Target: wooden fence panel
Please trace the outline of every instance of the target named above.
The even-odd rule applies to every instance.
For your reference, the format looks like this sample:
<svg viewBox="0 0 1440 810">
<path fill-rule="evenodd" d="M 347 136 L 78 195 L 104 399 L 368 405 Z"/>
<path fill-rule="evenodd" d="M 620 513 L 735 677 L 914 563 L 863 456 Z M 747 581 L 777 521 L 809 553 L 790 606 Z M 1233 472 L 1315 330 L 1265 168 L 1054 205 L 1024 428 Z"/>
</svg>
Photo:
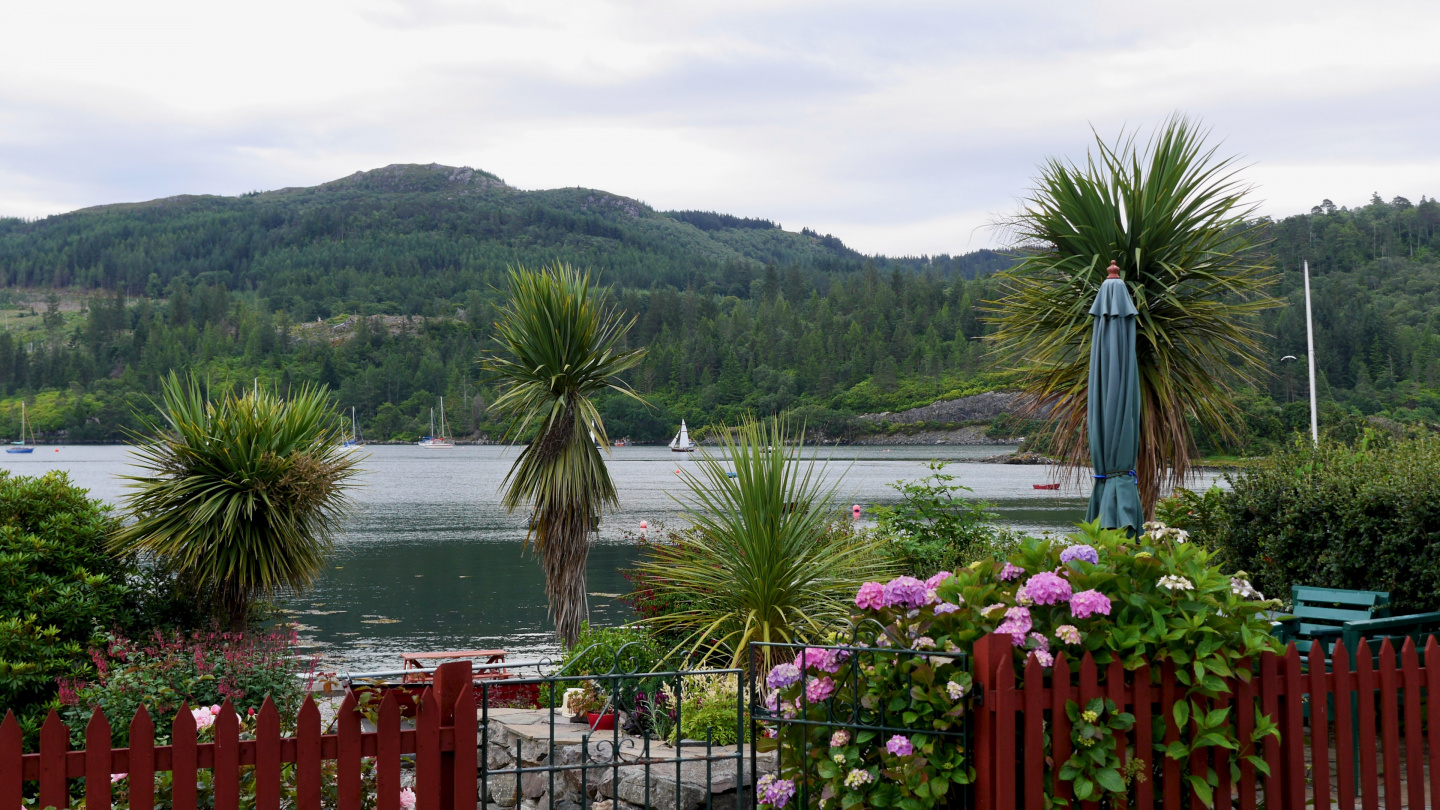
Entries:
<svg viewBox="0 0 1440 810">
<path fill-rule="evenodd" d="M 1425 807 L 1423 765 L 1424 765 L 1421 714 L 1422 686 L 1417 655 L 1413 639 L 1407 638 L 1401 651 L 1403 678 L 1404 722 L 1408 805 L 1413 810 Z"/>
<path fill-rule="evenodd" d="M 1427 702 L 1429 746 L 1429 777 L 1430 795 L 1432 802 L 1440 802 L 1440 645 L 1432 634 L 1426 644 L 1426 670 L 1425 674 L 1428 696 Z"/>
<path fill-rule="evenodd" d="M 1066 709 L 1067 702 L 1073 700 L 1069 660 L 1064 652 L 1057 654 L 1055 665 L 1052 671 L 1052 738 L 1054 742 L 1054 756 L 1057 772 L 1059 766 L 1069 759 L 1072 753 L 1071 726 Z M 1070 783 L 1056 778 L 1054 791 L 1057 798 L 1069 801 L 1072 796 Z"/>
<path fill-rule="evenodd" d="M 154 723 L 147 710 L 143 706 L 138 708 L 129 728 L 130 738 L 128 753 L 128 785 L 131 810 L 151 810 L 154 806 L 154 777 L 156 770 L 154 736 L 155 728 Z"/>
<path fill-rule="evenodd" d="M 1255 709 L 1257 694 L 1254 678 L 1240 680 L 1236 687 L 1237 695 L 1236 714 L 1237 733 L 1242 745 L 1242 752 L 1249 756 L 1259 753 L 1249 742 L 1255 728 Z M 1258 786 L 1255 766 L 1247 758 L 1241 758 L 1240 763 L 1240 779 L 1238 789 L 1240 810 L 1256 810 Z M 1251 664 L 1248 660 L 1241 664 L 1248 669 Z"/>
<path fill-rule="evenodd" d="M 1029 656 L 1025 670 L 1024 724 L 1024 765 L 1027 778 L 1024 782 L 1025 810 L 1044 810 L 1044 787 L 1036 783 L 1038 774 L 1041 782 L 1045 773 L 1044 720 L 1043 689 L 1034 687 L 1044 684 L 1044 671 L 1039 662 L 1034 656 Z M 1064 763 L 1058 760 L 1054 763 L 1057 769 Z"/>
<path fill-rule="evenodd" d="M 1370 646 L 1362 640 L 1355 651 L 1356 675 L 1355 680 L 1357 688 L 1359 708 L 1359 724 L 1357 735 L 1359 741 L 1361 796 L 1363 810 L 1379 810 L 1379 793 L 1377 763 L 1371 752 L 1377 751 L 1375 712 L 1375 695 L 1376 683 L 1373 672 L 1373 660 Z"/>
<path fill-rule="evenodd" d="M 1150 741 L 1149 731 L 1152 727 L 1152 705 L 1151 672 L 1149 666 L 1143 666 L 1133 672 L 1133 705 L 1132 712 L 1135 717 L 1135 747 L 1136 757 L 1144 763 L 1142 771 L 1145 778 L 1136 788 L 1137 808 L 1148 809 L 1154 806 L 1154 781 L 1151 776 L 1155 753 Z"/>
<path fill-rule="evenodd" d="M 1357 751 L 1357 730 L 1353 727 L 1356 714 L 1353 710 L 1356 701 L 1348 651 L 1342 642 L 1337 642 L 1331 653 L 1331 666 L 1334 676 L 1334 692 L 1337 762 L 1337 802 L 1339 810 L 1354 810 L 1357 778 L 1355 758 L 1351 752 Z"/>
<path fill-rule="evenodd" d="M 72 780 L 84 779 L 84 802 L 88 810 L 111 810 L 116 782 L 125 778 L 130 810 L 154 810 L 156 773 L 171 772 L 171 810 L 196 810 L 199 800 L 197 778 L 208 777 L 213 810 L 239 810 L 244 772 L 253 765 L 254 810 L 280 810 L 284 764 L 293 762 L 296 788 L 295 810 L 324 810 L 324 761 L 335 761 L 334 810 L 361 810 L 364 803 L 363 762 L 367 756 L 376 760 L 377 810 L 400 810 L 400 768 L 402 755 L 416 754 L 418 798 L 423 797 L 425 810 L 454 810 L 477 805 L 478 719 L 469 661 L 443 665 L 448 683 L 442 693 L 427 689 L 421 703 L 417 731 L 402 730 L 400 705 L 392 692 L 381 703 L 376 731 L 363 732 L 353 696 L 347 696 L 336 719 L 335 734 L 322 734 L 320 711 L 309 697 L 300 707 L 295 738 L 281 737 L 277 707 L 268 697 L 255 717 L 254 739 L 240 740 L 241 719 L 228 700 L 214 717 L 213 742 L 199 743 L 196 717 L 184 702 L 173 720 L 170 745 L 155 746 L 155 726 L 146 709 L 138 709 L 129 725 L 129 748 L 112 749 L 112 728 L 101 710 L 93 711 L 85 730 L 85 750 L 69 751 L 71 732 L 53 710 L 42 726 L 38 753 L 24 753 L 24 735 L 12 711 L 0 723 L 0 801 L 7 807 L 20 807 L 25 796 L 33 796 L 39 807 L 70 807 Z"/>
<path fill-rule="evenodd" d="M 1323 645 L 1313 644 L 1308 657 L 1309 676 L 1311 745 L 1312 757 L 1313 794 L 1318 804 L 1328 807 L 1330 803 L 1329 732 L 1329 721 L 1327 676 Z"/>
<path fill-rule="evenodd" d="M 1378 697 L 1380 704 L 1382 749 L 1384 796 L 1386 808 L 1400 808 L 1403 801 L 1400 788 L 1400 761 L 1398 697 L 1397 691 L 1398 687 L 1395 652 L 1388 638 L 1382 642 L 1380 653 L 1380 687 Z"/>
</svg>

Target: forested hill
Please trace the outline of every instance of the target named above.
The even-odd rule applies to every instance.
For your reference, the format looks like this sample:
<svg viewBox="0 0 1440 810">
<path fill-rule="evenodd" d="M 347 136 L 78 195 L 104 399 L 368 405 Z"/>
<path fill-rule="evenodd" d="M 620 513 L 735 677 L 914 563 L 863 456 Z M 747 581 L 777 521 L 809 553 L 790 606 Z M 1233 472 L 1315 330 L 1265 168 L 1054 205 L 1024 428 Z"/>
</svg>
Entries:
<svg viewBox="0 0 1440 810">
<path fill-rule="evenodd" d="M 868 260 L 833 236 L 784 230 L 770 221 L 696 211 L 658 212 L 638 201 L 602 191 L 577 188 L 522 192 L 485 171 L 432 165 L 393 165 L 312 187 L 252 193 L 240 197 L 182 196 L 141 203 L 101 206 L 31 222 L 0 220 L 0 275 L 6 286 L 99 289 L 160 299 L 178 279 L 191 287 L 220 285 L 233 292 L 253 292 L 300 321 L 343 313 L 442 316 L 464 306 L 469 292 L 496 284 L 506 265 L 543 263 L 558 259 L 600 270 L 606 283 L 627 287 L 712 288 L 714 292 L 748 299 L 759 270 L 767 264 L 829 274 L 858 270 Z M 1006 264 L 1000 255 L 983 250 L 976 254 L 879 261 L 882 269 L 897 266 L 971 278 Z"/>
<path fill-rule="evenodd" d="M 22 397 L 41 436 L 72 441 L 119 440 L 170 369 L 191 369 L 213 385 L 327 383 L 343 408 L 355 407 L 367 437 L 412 439 L 425 430 L 430 410 L 443 395 L 457 435 L 498 435 L 477 360 L 491 345 L 491 325 L 508 266 L 562 260 L 594 270 L 622 309 L 637 318 L 631 341 L 650 350 L 629 380 L 655 407 L 612 397 L 601 408 L 613 433 L 645 441 L 666 440 L 683 416 L 696 428 L 749 413 L 797 412 L 832 437 L 852 427 L 854 414 L 898 410 L 1006 384 L 984 355 L 977 304 L 995 295 L 990 274 L 1011 260 L 990 250 L 956 256 L 896 258 L 860 255 L 834 236 L 784 229 L 770 220 L 699 211 L 657 211 L 633 199 L 587 188 L 521 191 L 482 171 L 432 166 L 390 166 L 317 186 L 227 197 L 191 196 L 94 208 L 34 221 L 0 220 L 0 438 L 16 435 Z M 1414 424 L 1440 422 L 1440 204 L 1377 197 L 1358 209 L 1329 205 L 1266 224 L 1280 277 L 1277 292 L 1293 305 L 1265 315 L 1272 375 L 1262 390 L 1242 392 L 1244 430 L 1239 444 L 1222 447 L 1203 436 L 1201 449 L 1258 452 L 1307 424 L 1300 262 L 1309 259 L 1313 277 L 1322 424 L 1371 415 Z"/>
<path fill-rule="evenodd" d="M 491 318 L 507 266 L 562 260 L 593 269 L 625 310 L 639 317 L 633 339 L 652 351 L 632 382 L 658 406 L 650 411 L 618 401 L 607 406 L 616 434 L 651 440 L 668 436 L 682 415 L 694 424 L 804 406 L 818 423 L 840 424 L 853 412 L 906 406 L 991 384 L 973 379 L 980 327 L 972 305 L 985 294 L 985 276 L 1010 261 L 992 250 L 957 256 L 894 258 L 860 255 L 834 236 L 783 229 L 771 221 L 700 211 L 659 212 L 633 199 L 589 189 L 517 190 L 489 173 L 465 168 L 408 165 L 363 172 L 321 186 L 228 196 L 187 196 L 93 208 L 31 222 L 0 219 L 0 270 L 9 304 L 0 350 L 0 433 L 14 433 L 18 396 L 31 397 L 37 428 L 70 441 L 116 439 L 167 369 L 189 367 L 217 384 L 260 377 L 283 386 L 307 380 L 327 382 L 374 438 L 411 437 L 424 428 L 437 397 L 447 396 L 457 433 L 495 432 L 475 362 L 489 342 Z"/>
</svg>

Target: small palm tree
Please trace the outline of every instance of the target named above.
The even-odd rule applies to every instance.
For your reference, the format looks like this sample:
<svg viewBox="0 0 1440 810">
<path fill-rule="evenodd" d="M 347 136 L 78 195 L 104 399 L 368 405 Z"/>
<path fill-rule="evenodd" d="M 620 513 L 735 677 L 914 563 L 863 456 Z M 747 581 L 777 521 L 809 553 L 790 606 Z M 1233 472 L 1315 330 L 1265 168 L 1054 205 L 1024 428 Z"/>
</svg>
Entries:
<svg viewBox="0 0 1440 810">
<path fill-rule="evenodd" d="M 501 391 L 492 408 L 513 420 L 509 436 L 524 436 L 534 427 L 536 436 L 520 452 L 505 479 L 502 503 L 511 511 L 528 504 L 532 512 L 527 540 L 534 543 L 546 576 L 546 592 L 557 635 L 567 647 L 573 646 L 588 615 L 585 580 L 590 538 L 598 528 L 603 508 L 618 505 L 616 491 L 596 442 L 608 447 L 609 442 L 594 396 L 609 390 L 640 399 L 617 375 L 640 362 L 644 349 L 624 349 L 624 337 L 634 323 L 603 304 L 604 292 L 591 287 L 589 274 L 558 264 L 538 270 L 519 268 L 510 271 L 510 299 L 495 326 L 502 351 L 483 360 L 483 367 L 494 375 Z"/>
<path fill-rule="evenodd" d="M 1275 280 L 1260 240 L 1261 228 L 1232 159 L 1216 159 L 1216 149 L 1204 147 L 1205 133 L 1178 115 L 1164 124 L 1144 146 L 1125 136 L 1112 146 L 1100 141 L 1082 166 L 1053 159 L 1046 164 L 1024 210 L 1009 222 L 1023 260 L 1000 277 L 1004 296 L 987 304 L 989 320 L 999 327 L 989 340 L 1020 367 L 1037 412 L 1047 413 L 1053 453 L 1078 471 L 1089 466 L 1086 407 L 1091 328 L 1089 311 L 1111 260 L 1117 261 L 1138 311 L 1136 347 L 1142 403 L 1138 472 L 1140 494 L 1147 516 L 1152 514 L 1163 484 L 1180 484 L 1188 473 L 1193 445 L 1192 421 L 1223 436 L 1233 436 L 1233 386 L 1254 384 L 1262 370 L 1256 313 L 1280 304 L 1265 291 Z"/>
<path fill-rule="evenodd" d="M 725 660 L 729 666 L 745 666 L 751 642 L 801 642 L 819 637 L 823 630 L 846 617 L 859 585 L 887 573 L 890 565 L 872 538 L 838 524 L 834 495 L 841 479 L 826 484 L 822 464 L 799 460 L 805 446 L 774 417 L 764 422 L 746 421 L 733 431 L 720 428 L 721 452 L 702 451 L 698 459 L 699 474 L 683 473 L 689 492 L 682 502 L 693 527 L 677 544 L 656 544 L 637 569 L 651 596 L 684 606 L 651 619 L 652 630 L 683 637 L 677 649 Z"/>
<path fill-rule="evenodd" d="M 252 599 L 309 587 L 320 574 L 333 547 L 333 537 L 350 503 L 347 492 L 356 473 L 356 457 L 340 452 L 336 417 L 324 387 L 305 387 L 288 400 L 259 386 L 247 393 L 230 393 L 210 402 L 193 379 L 183 383 L 173 372 L 163 383 L 159 420 L 150 420 L 138 439 L 137 464 L 152 474 L 128 477 L 126 502 L 134 521 L 111 540 L 117 551 L 149 553 L 207 596 L 235 631 L 245 629 Z"/>
</svg>

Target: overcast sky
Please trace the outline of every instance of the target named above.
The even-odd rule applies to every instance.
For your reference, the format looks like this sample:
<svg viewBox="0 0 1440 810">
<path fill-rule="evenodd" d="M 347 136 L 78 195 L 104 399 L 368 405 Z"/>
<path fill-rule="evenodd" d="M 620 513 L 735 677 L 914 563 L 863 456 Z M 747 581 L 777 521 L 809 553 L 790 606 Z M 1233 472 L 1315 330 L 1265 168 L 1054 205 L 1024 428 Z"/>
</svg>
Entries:
<svg viewBox="0 0 1440 810">
<path fill-rule="evenodd" d="M 1175 110 L 1201 118 L 1228 152 L 1244 156 L 1266 214 L 1299 213 L 1327 197 L 1342 205 L 1363 205 L 1376 190 L 1385 197 L 1440 195 L 1440 3 L 1323 2 L 808 2 L 769 0 L 412 2 L 47 0 L 5 4 L 0 55 L 0 215 L 36 217 L 92 205 L 189 193 L 225 193 L 313 184 L 392 163 L 438 163 L 479 167 L 525 189 L 582 185 L 633 197 L 656 207 L 716 210 L 831 232 L 862 251 L 892 254 L 957 253 L 995 244 L 992 218 L 1012 211 L 1046 156 L 1082 157 L 1095 129 L 1108 139 L 1129 125 L 1147 131 Z"/>
</svg>

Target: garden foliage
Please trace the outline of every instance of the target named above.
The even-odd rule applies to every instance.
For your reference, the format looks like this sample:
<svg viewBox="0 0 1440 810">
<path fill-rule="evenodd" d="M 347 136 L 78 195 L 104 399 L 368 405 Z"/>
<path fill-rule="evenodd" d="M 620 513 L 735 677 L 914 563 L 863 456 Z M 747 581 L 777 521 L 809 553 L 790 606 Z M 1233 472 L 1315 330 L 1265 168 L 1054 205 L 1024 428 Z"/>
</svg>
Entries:
<svg viewBox="0 0 1440 810">
<path fill-rule="evenodd" d="M 1158 727 L 1153 739 L 1159 751 L 1185 764 L 1194 750 L 1223 746 L 1265 771 L 1253 746 L 1275 727 L 1260 717 L 1254 735 L 1242 740 L 1227 713 L 1202 710 L 1207 699 L 1229 693 L 1227 679 L 1248 679 L 1261 652 L 1279 651 L 1264 611 L 1274 603 L 1259 601 L 1245 578 L 1221 572 L 1211 552 L 1184 541 L 1184 534 L 1153 524 L 1137 539 L 1087 523 L 1070 543 L 1030 538 L 1007 559 L 982 560 L 953 573 L 942 571 L 924 582 L 908 576 L 862 585 L 855 599 L 857 634 L 867 648 L 896 650 L 890 660 L 854 653 L 864 664 L 856 686 L 849 682 L 857 662 L 845 655 L 806 654 L 805 671 L 783 664 L 772 669 L 767 682 L 781 714 L 804 714 L 820 726 L 784 725 L 781 734 L 794 736 L 780 781 L 808 780 L 811 801 L 838 797 L 841 806 L 927 808 L 939 804 L 951 784 L 967 781 L 971 772 L 959 746 L 934 735 L 956 726 L 965 714 L 969 677 L 948 653 L 968 652 L 981 637 L 992 632 L 1010 636 L 1017 665 L 1032 657 L 1047 669 L 1061 650 L 1076 660 L 1089 652 L 1101 666 L 1117 660 L 1129 670 L 1171 662 L 1189 700 L 1178 704 L 1175 721 L 1183 730 L 1181 739 L 1166 748 Z M 1053 766 L 1046 787 L 1049 796 L 1058 777 L 1096 799 L 1129 786 L 1105 750 Z M 843 734 L 822 724 L 832 716 L 847 716 L 858 703 L 861 718 L 871 718 L 882 706 L 902 717 L 910 735 Z M 1117 729 L 1127 723 L 1124 714 L 1103 706 L 1078 708 L 1082 735 L 1089 726 Z M 1214 773 L 1192 775 L 1191 784 L 1203 799 L 1219 778 Z M 792 753 L 807 752 L 814 762 L 799 761 Z M 771 791 L 776 799 L 788 792 L 782 786 Z"/>
<path fill-rule="evenodd" d="M 135 572 L 128 561 L 111 556 L 105 548 L 106 536 L 117 524 L 107 507 L 70 484 L 64 472 L 53 472 L 40 477 L 22 477 L 0 470 L 0 709 L 14 710 L 28 734 L 34 734 L 48 709 L 55 704 L 58 679 L 94 671 L 88 649 L 103 642 L 104 631 L 132 620 L 137 606 L 126 579 Z"/>
<path fill-rule="evenodd" d="M 128 745 L 128 725 L 139 707 L 145 707 L 155 725 L 158 740 L 168 740 L 172 721 L 183 702 L 192 707 L 216 706 L 228 699 L 243 716 L 259 710 L 268 695 L 275 704 L 283 725 L 293 724 L 304 695 L 304 683 L 298 676 L 302 662 L 294 656 L 295 633 L 289 630 L 262 634 L 234 634 L 226 632 L 156 633 L 142 643 L 112 635 L 92 656 L 95 675 L 61 682 L 60 700 L 65 706 L 62 714 L 78 745 L 83 743 L 83 732 L 94 708 L 101 709 L 110 723 L 115 746 Z"/>
<path fill-rule="evenodd" d="M 1231 477 L 1231 491 L 1226 497 L 1227 522 L 1216 538 L 1229 563 L 1253 573 L 1257 587 L 1273 596 L 1286 597 L 1292 585 L 1388 591 L 1395 614 L 1440 610 L 1440 440 L 1430 437 L 1396 440 L 1372 432 L 1351 446 L 1325 440 L 1315 449 L 1306 440 L 1281 449 L 1268 460 Z"/>
<path fill-rule="evenodd" d="M 950 462 L 933 460 L 927 464 L 930 474 L 920 479 L 890 485 L 903 495 L 898 503 L 874 507 L 876 531 L 882 538 L 900 570 L 919 572 L 959 568 L 1005 544 L 1011 535 L 997 524 L 989 502 L 967 499 L 964 493 L 974 492 L 970 488 L 956 483 L 956 477 L 944 471 Z"/>
</svg>

